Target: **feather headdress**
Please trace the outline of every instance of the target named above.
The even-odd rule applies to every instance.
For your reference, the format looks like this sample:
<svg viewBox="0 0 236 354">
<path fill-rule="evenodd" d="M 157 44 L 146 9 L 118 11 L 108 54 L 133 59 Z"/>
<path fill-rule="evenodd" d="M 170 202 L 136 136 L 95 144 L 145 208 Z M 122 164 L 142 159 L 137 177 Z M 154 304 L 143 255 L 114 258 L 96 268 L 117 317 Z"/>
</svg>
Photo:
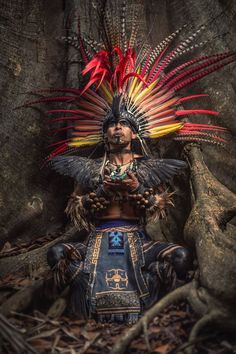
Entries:
<svg viewBox="0 0 236 354">
<path fill-rule="evenodd" d="M 104 127 L 109 117 L 115 114 L 114 109 L 118 96 L 123 106 L 123 114 L 131 120 L 136 128 L 137 136 L 144 147 L 146 138 L 157 139 L 172 133 L 175 140 L 202 141 L 217 143 L 224 143 L 227 132 L 225 128 L 213 125 L 184 122 L 183 119 L 194 114 L 211 115 L 219 115 L 216 111 L 209 109 L 183 109 L 184 102 L 194 100 L 208 95 L 204 94 L 194 94 L 183 97 L 180 93 L 181 89 L 231 63 L 236 60 L 236 52 L 230 52 L 199 56 L 186 61 L 182 60 L 184 54 L 189 53 L 206 42 L 198 43 L 196 39 L 206 27 L 202 26 L 175 45 L 176 39 L 181 31 L 186 31 L 186 25 L 179 29 L 166 38 L 154 48 L 138 40 L 138 26 L 138 8 L 133 11 L 132 18 L 127 25 L 126 16 L 126 1 L 122 1 L 120 12 L 109 7 L 99 9 L 102 26 L 102 44 L 81 35 L 79 28 L 77 35 L 67 38 L 68 42 L 79 49 L 85 66 L 81 74 L 88 80 L 82 89 L 68 88 L 44 90 L 56 94 L 56 96 L 47 97 L 27 104 L 28 106 L 41 102 L 61 102 L 70 104 L 70 108 L 61 108 L 49 110 L 48 114 L 57 114 L 57 118 L 51 118 L 52 122 L 64 121 L 71 123 L 57 131 L 67 130 L 72 133 L 66 140 L 56 143 L 56 149 L 50 154 L 49 158 L 87 145 L 94 145 L 102 142 L 104 137 Z"/>
</svg>

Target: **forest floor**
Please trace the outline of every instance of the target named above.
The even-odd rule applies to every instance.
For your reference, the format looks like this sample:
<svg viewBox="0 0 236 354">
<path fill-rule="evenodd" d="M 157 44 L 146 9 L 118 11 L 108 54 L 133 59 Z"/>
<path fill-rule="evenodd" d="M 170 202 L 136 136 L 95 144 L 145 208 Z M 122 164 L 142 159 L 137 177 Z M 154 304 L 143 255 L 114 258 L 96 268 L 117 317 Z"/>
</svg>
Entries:
<svg viewBox="0 0 236 354">
<path fill-rule="evenodd" d="M 7 317 L 11 324 L 20 332 L 27 343 L 31 346 L 39 353 L 48 353 L 55 354 L 59 353 L 68 354 L 87 354 L 109 353 L 112 347 L 129 328 L 127 325 L 121 325 L 113 323 L 100 324 L 92 320 L 87 321 L 74 319 L 64 313 L 60 316 L 52 315 L 48 307 L 40 303 L 40 297 L 36 294 L 30 307 L 24 313 L 20 312 L 12 312 Z M 126 353 L 136 353 L 183 354 L 185 349 L 188 345 L 188 336 L 197 318 L 187 302 L 181 302 L 168 307 L 148 325 L 148 336 L 143 334 L 135 340 L 133 340 Z M 198 338 L 195 343 L 192 353 L 201 354 L 236 354 L 236 340 L 221 332 L 208 328 Z M 31 285 L 36 280 L 22 276 L 13 272 L 0 279 L 0 306 L 4 308 L 4 302 L 19 291 Z M 8 341 L 4 340 L 0 344 L 0 354 L 11 353 L 15 353 Z M 5 249 L 3 251 L 9 255 L 18 252 L 16 248 Z M 27 350 L 22 352 L 27 354 Z M 27 248 L 32 248 L 27 245 Z"/>
</svg>

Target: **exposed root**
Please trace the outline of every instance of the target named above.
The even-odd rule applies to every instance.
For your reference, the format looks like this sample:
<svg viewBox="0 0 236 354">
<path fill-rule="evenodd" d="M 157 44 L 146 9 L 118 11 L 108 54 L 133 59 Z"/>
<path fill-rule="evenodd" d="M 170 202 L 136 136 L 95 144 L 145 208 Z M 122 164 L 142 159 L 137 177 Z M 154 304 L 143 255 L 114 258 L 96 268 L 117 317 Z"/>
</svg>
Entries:
<svg viewBox="0 0 236 354">
<path fill-rule="evenodd" d="M 182 299 L 187 298 L 190 291 L 194 286 L 193 281 L 176 289 L 167 295 L 159 301 L 145 313 L 141 319 L 126 332 L 122 337 L 115 345 L 109 354 L 123 354 L 133 339 L 135 339 L 153 318 L 159 314 L 163 309 L 174 302 Z"/>
<path fill-rule="evenodd" d="M 199 333 L 203 328 L 204 327 L 210 323 L 213 323 L 213 321 L 218 320 L 221 315 L 218 311 L 212 311 L 210 312 L 198 320 L 193 327 L 190 333 L 188 342 L 189 344 L 187 348 L 183 351 L 187 354 L 191 354 L 193 349 L 193 347 L 195 344 Z"/>
<path fill-rule="evenodd" d="M 0 313 L 6 316 L 7 316 L 13 311 L 19 312 L 23 311 L 29 306 L 33 299 L 33 297 L 36 291 L 38 291 L 42 288 L 43 284 L 43 280 L 37 280 L 30 286 L 24 288 L 13 295 L 0 306 Z"/>
<path fill-rule="evenodd" d="M 189 342 L 189 341 L 182 344 L 176 348 L 172 350 L 165 354 L 179 354 L 181 351 L 181 353 L 187 349 L 185 348 L 187 348 L 196 344 L 203 342 L 203 341 L 215 338 L 217 334 L 215 333 L 211 334 L 198 337 L 193 341 L 195 342 Z M 192 348 L 191 350 L 191 354 L 192 354 Z"/>
<path fill-rule="evenodd" d="M 15 256 L 11 256 L 5 257 L 0 259 L 0 276 L 2 277 L 7 274 L 12 272 L 12 266 L 14 263 L 14 272 L 18 272 L 23 271 L 25 276 L 33 276 L 32 272 L 37 272 L 37 276 L 45 272 L 48 268 L 46 257 L 48 249 L 57 243 L 62 242 L 70 241 L 78 230 L 76 227 L 71 227 L 66 233 L 43 246 L 33 250 Z"/>
<path fill-rule="evenodd" d="M 151 352 L 151 348 L 149 340 L 148 328 L 148 324 L 147 321 L 144 321 L 143 324 L 143 329 L 144 337 L 148 352 Z"/>
<path fill-rule="evenodd" d="M 195 282 L 195 286 L 191 288 L 187 298 L 191 306 L 195 312 L 201 316 L 205 315 L 209 310 L 208 304 L 209 296 L 207 292 L 203 287 L 199 287 L 198 285 L 198 281 L 194 279 L 193 281 Z"/>
</svg>

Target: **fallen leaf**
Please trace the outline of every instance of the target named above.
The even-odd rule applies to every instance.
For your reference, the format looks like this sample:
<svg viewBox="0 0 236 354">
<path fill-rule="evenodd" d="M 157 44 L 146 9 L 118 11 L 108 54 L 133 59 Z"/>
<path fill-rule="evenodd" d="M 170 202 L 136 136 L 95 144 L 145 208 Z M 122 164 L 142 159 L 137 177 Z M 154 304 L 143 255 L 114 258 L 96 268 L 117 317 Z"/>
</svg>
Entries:
<svg viewBox="0 0 236 354">
<path fill-rule="evenodd" d="M 166 345 L 162 345 L 157 347 L 153 350 L 152 351 L 156 353 L 165 354 L 169 351 L 169 344 L 164 344 Z"/>
<path fill-rule="evenodd" d="M 42 339 L 32 339 L 34 340 L 30 341 L 30 345 L 40 350 L 41 349 L 48 349 L 52 346 L 51 345 L 50 341 L 49 341 Z"/>
</svg>

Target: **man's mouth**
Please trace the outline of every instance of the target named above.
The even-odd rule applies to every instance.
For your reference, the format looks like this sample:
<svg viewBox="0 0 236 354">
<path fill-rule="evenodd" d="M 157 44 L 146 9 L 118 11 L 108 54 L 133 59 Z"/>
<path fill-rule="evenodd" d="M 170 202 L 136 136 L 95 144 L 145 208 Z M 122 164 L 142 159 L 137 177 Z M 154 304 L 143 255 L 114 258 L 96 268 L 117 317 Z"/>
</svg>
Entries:
<svg viewBox="0 0 236 354">
<path fill-rule="evenodd" d="M 123 136 L 125 134 L 121 133 L 116 133 L 112 136 L 115 138 L 119 137 L 119 138 Z"/>
<path fill-rule="evenodd" d="M 125 141 L 123 141 L 124 137 L 123 139 L 124 135 L 122 133 L 118 133 L 113 135 L 114 141 L 116 144 L 121 144 Z"/>
</svg>

